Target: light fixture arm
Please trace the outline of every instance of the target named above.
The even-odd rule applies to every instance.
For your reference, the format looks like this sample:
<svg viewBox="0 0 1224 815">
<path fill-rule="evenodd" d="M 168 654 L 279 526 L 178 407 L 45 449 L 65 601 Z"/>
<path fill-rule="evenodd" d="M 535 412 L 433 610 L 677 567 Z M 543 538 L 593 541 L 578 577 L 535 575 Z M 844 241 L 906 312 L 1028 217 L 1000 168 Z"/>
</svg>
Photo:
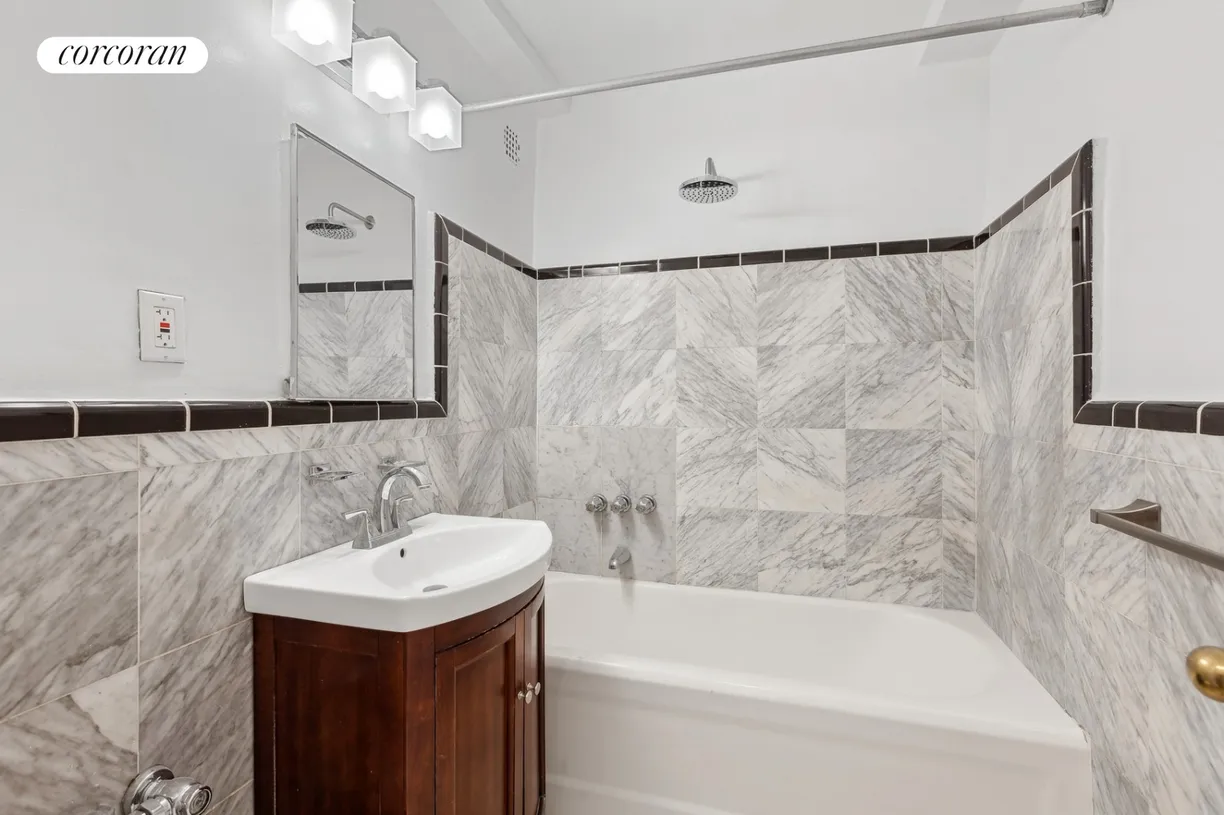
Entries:
<svg viewBox="0 0 1224 815">
<path fill-rule="evenodd" d="M 931 27 L 697 65 L 498 100 L 463 105 L 463 113 L 475 113 L 528 104 L 552 101 L 679 80 L 902 45 L 931 41 L 1107 14 L 1112 8 L 1113 0 L 1091 0 L 1067 6 Z"/>
<path fill-rule="evenodd" d="M 363 223 L 368 230 L 373 230 L 375 223 L 375 219 L 373 215 L 367 216 L 363 216 L 351 209 L 337 202 L 332 202 L 328 208 L 328 219 L 333 219 L 336 210 L 338 209 L 344 212 Z"/>
</svg>

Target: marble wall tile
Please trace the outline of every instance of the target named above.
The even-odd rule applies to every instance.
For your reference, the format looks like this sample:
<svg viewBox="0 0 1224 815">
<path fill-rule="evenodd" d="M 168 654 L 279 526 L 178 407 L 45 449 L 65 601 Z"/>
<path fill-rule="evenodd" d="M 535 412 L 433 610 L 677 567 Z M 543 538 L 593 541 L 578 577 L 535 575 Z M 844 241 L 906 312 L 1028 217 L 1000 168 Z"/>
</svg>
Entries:
<svg viewBox="0 0 1224 815">
<path fill-rule="evenodd" d="M 1182 434 L 1166 433 L 1157 434 L 1153 431 L 1127 428 L 1116 428 L 1077 424 L 1072 424 L 1067 433 L 1066 444 L 1070 447 L 1135 458 L 1153 458 L 1149 453 L 1149 437 L 1159 436 L 1166 437 L 1182 436 Z M 1203 437 L 1187 436 L 1187 438 L 1205 438 Z"/>
<path fill-rule="evenodd" d="M 942 606 L 941 552 L 942 548 L 942 521 L 864 516 L 847 516 L 847 552 L 846 595 L 847 599 L 932 607 Z"/>
<path fill-rule="evenodd" d="M 293 452 L 299 448 L 299 442 L 295 429 L 280 427 L 202 432 L 137 435 L 140 447 L 140 467 L 152 468 L 230 459 L 254 457 Z"/>
<path fill-rule="evenodd" d="M 378 466 L 382 460 L 423 460 L 423 441 L 404 442 L 412 454 L 401 455 L 401 445 L 395 442 L 358 445 L 303 452 L 299 463 L 301 514 L 301 555 L 305 556 L 352 540 L 357 528 L 355 523 L 343 520 L 342 515 L 347 512 L 371 508 L 376 487 L 381 477 Z M 329 470 L 344 470 L 356 473 L 353 477 L 338 481 L 314 481 L 306 477 L 311 466 L 321 466 Z"/>
<path fill-rule="evenodd" d="M 1093 791 L 1094 811 L 1106 815 L 1148 815 L 1155 812 L 1172 814 L 1173 810 L 1153 810 L 1146 794 L 1146 790 L 1134 779 L 1128 778 L 1110 762 L 1094 752 L 1091 758 L 1091 767 L 1093 778 Z"/>
<path fill-rule="evenodd" d="M 54 699 L 134 665 L 137 659 L 137 475 L 126 473 L 0 487 L 0 527 L 4 532 L 5 565 L 0 607 L 0 720 Z"/>
<path fill-rule="evenodd" d="M 758 505 L 760 509 L 808 512 L 839 513 L 846 511 L 847 455 L 846 431 L 763 428 L 759 431 L 758 448 Z"/>
<path fill-rule="evenodd" d="M 341 394 L 347 394 L 349 389 L 348 358 L 340 356 L 320 357 L 302 354 L 298 358 L 298 392 L 304 397 L 334 398 Z"/>
<path fill-rule="evenodd" d="M 1008 332 L 1003 340 L 1008 347 L 1010 385 L 1012 404 L 1012 436 L 1048 442 L 1061 442 L 1071 422 L 1070 411 L 1064 411 L 1062 395 L 1065 391 L 1063 374 L 1070 369 L 1071 350 L 1069 316 L 1063 315 Z"/>
<path fill-rule="evenodd" d="M 757 308 L 760 346 L 786 346 L 838 345 L 846 342 L 846 301 L 845 261 L 836 260 L 756 266 L 758 285 Z"/>
<path fill-rule="evenodd" d="M 459 486 L 459 503 L 457 509 L 459 514 L 487 517 L 496 517 L 506 508 L 505 475 L 505 454 L 504 431 L 485 431 L 465 434 L 455 437 L 457 443 Z M 511 474 L 511 479 L 517 481 L 525 477 L 520 471 Z"/>
<path fill-rule="evenodd" d="M 502 419 L 502 427 L 520 427 L 535 426 L 537 414 L 536 395 L 537 391 L 536 370 L 536 357 L 535 352 L 507 347 L 503 349 L 502 390 L 504 401 Z"/>
<path fill-rule="evenodd" d="M 1115 428 L 1092 428 L 1093 430 L 1110 431 L 1126 435 L 1113 443 L 1126 446 L 1121 451 L 1106 450 L 1111 452 L 1145 458 L 1158 463 L 1171 464 L 1194 469 L 1224 471 L 1224 437 L 1216 436 Z M 1075 425 L 1077 429 L 1085 426 Z"/>
<path fill-rule="evenodd" d="M 757 267 L 730 267 L 685 271 L 677 277 L 677 333 L 678 347 L 745 347 L 758 345 L 756 293 L 757 285 Z"/>
<path fill-rule="evenodd" d="M 654 496 L 659 503 L 674 506 L 676 501 L 677 448 L 677 431 L 669 428 L 603 428 L 599 430 L 600 446 L 600 460 L 596 470 L 605 480 L 601 490 L 611 496 L 620 492 L 635 498 L 647 495 Z"/>
<path fill-rule="evenodd" d="M 846 354 L 846 427 L 856 429 L 939 429 L 942 425 L 941 390 L 941 343 L 916 343 L 906 345 L 886 344 L 849 345 Z"/>
<path fill-rule="evenodd" d="M 975 337 L 974 308 L 974 290 L 975 252 L 944 252 L 940 257 L 942 272 L 942 291 L 941 306 L 942 338 L 946 340 L 971 340 Z"/>
<path fill-rule="evenodd" d="M 1159 640 L 1187 653 L 1198 646 L 1216 642 L 1224 625 L 1224 574 L 1204 565 L 1149 545 L 1145 553 L 1148 588 L 1150 595 L 1150 616 L 1147 627 Z"/>
<path fill-rule="evenodd" d="M 0 444 L 0 486 L 5 485 L 134 470 L 138 463 L 138 436 L 120 436 L 10 443 Z"/>
<path fill-rule="evenodd" d="M 353 422 L 323 425 L 306 425 L 288 429 L 297 434 L 300 451 L 381 443 L 418 438 L 424 435 L 427 423 L 434 420 L 385 420 L 377 422 Z M 266 454 L 281 452 L 280 450 L 269 450 Z"/>
<path fill-rule="evenodd" d="M 978 497 L 977 516 L 979 528 L 989 530 L 1002 541 L 1011 533 L 1007 523 L 1012 514 L 1010 507 L 1013 503 L 1012 478 L 1012 440 L 1008 437 L 987 434 L 979 440 L 976 484 Z"/>
<path fill-rule="evenodd" d="M 963 433 L 944 433 L 942 445 L 942 518 L 948 520 L 971 521 L 976 520 L 976 436 L 973 432 Z"/>
<path fill-rule="evenodd" d="M 1064 582 L 1061 576 L 1022 551 L 1018 551 L 1012 562 L 1013 639 L 1011 645 L 1014 652 L 1031 672 L 1056 699 L 1067 700 L 1066 665 L 1066 603 L 1064 593 Z"/>
<path fill-rule="evenodd" d="M 1069 696 L 1064 702 L 1071 714 L 1088 734 L 1093 748 L 1130 778 L 1148 779 L 1150 759 L 1146 746 L 1147 730 L 1145 719 L 1148 707 L 1148 682 L 1153 669 L 1151 658 L 1153 645 L 1149 634 L 1132 622 L 1104 607 L 1068 583 L 1066 587 L 1067 677 Z"/>
<path fill-rule="evenodd" d="M 504 346 L 464 339 L 451 349 L 457 382 L 455 403 L 452 415 L 459 422 L 482 422 L 490 429 L 501 427 L 504 418 L 505 390 Z"/>
<path fill-rule="evenodd" d="M 684 585 L 756 590 L 759 559 L 757 512 L 696 507 L 685 507 L 680 511 L 676 543 L 677 581 Z"/>
<path fill-rule="evenodd" d="M 344 355 L 350 358 L 361 357 L 406 357 L 406 352 L 401 291 L 389 292 L 357 292 L 346 295 L 345 319 L 346 337 L 346 350 Z"/>
<path fill-rule="evenodd" d="M 759 413 L 761 426 L 768 427 L 819 429 L 837 429 L 846 427 L 846 374 L 847 360 L 846 347 L 839 345 L 818 345 L 814 346 L 769 346 L 760 348 L 758 353 Z"/>
<path fill-rule="evenodd" d="M 511 507 L 502 512 L 501 517 L 506 519 L 523 520 L 538 520 L 538 514 L 536 501 L 531 501 L 515 507 Z"/>
<path fill-rule="evenodd" d="M 460 255 L 461 263 L 450 263 L 451 270 L 461 277 L 463 339 L 501 345 L 506 343 L 505 328 L 506 305 L 510 297 L 507 278 L 499 271 L 500 262 L 481 251 L 466 247 L 470 250 Z"/>
<path fill-rule="evenodd" d="M 937 341 L 942 337 L 941 318 L 943 282 L 941 255 L 925 254 L 860 258 L 846 261 L 847 343 L 903 343 Z"/>
<path fill-rule="evenodd" d="M 676 356 L 677 402 L 677 424 L 683 427 L 755 427 L 757 423 L 758 375 L 758 350 L 754 348 L 685 348 L 678 351 Z"/>
<path fill-rule="evenodd" d="M 540 352 L 598 350 L 603 347 L 601 313 L 602 282 L 598 277 L 542 281 L 538 282 L 538 348 Z"/>
<path fill-rule="evenodd" d="M 423 493 L 417 493 L 418 504 L 414 512 L 433 511 L 444 513 L 458 513 L 464 485 L 461 480 L 461 472 L 459 452 L 459 436 L 442 436 L 438 437 L 427 437 L 421 441 L 419 457 L 413 447 L 400 447 L 401 458 L 408 460 L 425 460 L 433 489 Z"/>
<path fill-rule="evenodd" d="M 609 576 L 619 575 L 626 578 L 656 582 L 671 583 L 676 581 L 677 560 L 676 545 L 677 508 L 673 502 L 661 500 L 655 512 L 645 515 L 634 512 L 619 515 L 609 514 L 602 522 L 602 534 L 598 574 Z M 614 571 L 608 569 L 608 564 L 619 545 L 628 546 L 633 558 L 624 568 Z M 633 493 L 635 498 L 642 493 Z"/>
<path fill-rule="evenodd" d="M 677 345 L 676 324 L 676 278 L 673 272 L 621 275 L 598 278 L 602 285 L 597 319 L 602 328 L 603 348 L 611 350 L 675 349 Z"/>
<path fill-rule="evenodd" d="M 219 800 L 227 797 L 253 778 L 252 685 L 252 632 L 250 623 L 244 622 L 140 665 L 139 672 L 140 697 L 139 720 L 140 754 L 209 782 Z"/>
<path fill-rule="evenodd" d="M 943 600 L 945 609 L 973 610 L 975 606 L 977 527 L 973 522 L 944 520 L 943 524 L 942 579 Z"/>
<path fill-rule="evenodd" d="M 209 811 L 209 815 L 254 815 L 254 797 L 253 782 L 250 782 L 226 799 L 215 804 Z"/>
<path fill-rule="evenodd" d="M 1003 642 L 1012 648 L 1014 626 L 1012 602 L 1011 553 L 991 528 L 979 522 L 977 532 L 977 561 L 975 602 L 977 612 Z"/>
<path fill-rule="evenodd" d="M 602 378 L 602 403 L 597 424 L 627 426 L 652 426 L 665 427 L 674 425 L 677 405 L 676 351 L 647 350 L 605 352 L 601 357 L 603 368 L 587 372 L 585 376 Z"/>
<path fill-rule="evenodd" d="M 1224 473 L 1153 463 L 1147 465 L 1147 497 L 1163 506 L 1162 521 L 1166 533 L 1218 552 L 1224 552 Z"/>
<path fill-rule="evenodd" d="M 298 454 L 281 455 L 157 469 L 141 473 L 140 551 L 141 653 L 146 660 L 243 620 L 242 580 L 248 575 L 291 561 L 299 556 Z"/>
<path fill-rule="evenodd" d="M 48 813 L 80 813 L 84 815 L 119 815 L 119 801 L 130 779 L 138 772 L 137 753 L 138 687 L 135 667 L 93 683 L 55 701 L 0 723 L 0 797 L 5 815 L 44 815 Z"/>
<path fill-rule="evenodd" d="M 541 352 L 538 358 L 538 421 L 540 425 L 561 426 L 587 425 L 592 426 L 602 424 L 608 394 L 606 358 L 602 352 L 586 350 L 578 352 Z"/>
<path fill-rule="evenodd" d="M 846 553 L 845 515 L 835 514 L 763 511 L 758 513 L 758 532 L 760 552 L 757 580 L 759 591 L 821 597 L 838 597 L 843 594 Z"/>
<path fill-rule="evenodd" d="M 499 271 L 503 281 L 503 290 L 508 297 L 503 306 L 504 343 L 508 348 L 535 351 L 537 347 L 537 298 L 536 294 L 537 282 L 504 264 L 498 263 Z"/>
<path fill-rule="evenodd" d="M 587 512 L 583 504 L 577 501 L 542 497 L 537 500 L 538 519 L 545 522 L 553 533 L 552 570 L 570 573 L 596 575 L 601 574 L 600 551 L 601 526 L 605 521 L 600 515 Z"/>
<path fill-rule="evenodd" d="M 977 428 L 980 432 L 1010 437 L 1012 430 L 1012 412 L 1013 408 L 1011 369 L 1007 345 L 1002 334 L 994 336 L 980 337 L 975 344 L 977 367 L 976 385 Z"/>
<path fill-rule="evenodd" d="M 583 501 L 605 489 L 606 480 L 599 471 L 599 429 L 591 427 L 540 427 L 538 433 L 538 488 L 540 497 L 559 498 Z"/>
<path fill-rule="evenodd" d="M 1012 511 L 1006 516 L 1008 524 L 1013 533 L 1011 540 L 1016 549 L 1027 554 L 1036 561 L 1059 574 L 1063 573 L 1063 540 L 1058 531 L 1058 518 L 1061 512 L 1064 493 L 1064 464 L 1062 446 L 1021 439 L 1013 439 L 1011 489 L 1023 499 L 1012 501 L 1009 507 Z"/>
<path fill-rule="evenodd" d="M 971 431 L 977 427 L 975 342 L 948 341 L 942 344 L 941 355 L 941 392 L 943 427 L 945 431 Z"/>
<path fill-rule="evenodd" d="M 396 399 L 405 400 L 413 398 L 414 391 L 411 359 L 407 357 L 380 357 L 361 356 L 349 358 L 347 362 L 348 386 L 342 395 L 355 399 Z"/>
<path fill-rule="evenodd" d="M 754 429 L 696 429 L 682 428 L 677 431 L 677 504 L 683 506 L 756 509 L 758 504 L 758 431 Z"/>
<path fill-rule="evenodd" d="M 344 357 L 348 355 L 348 339 L 345 315 L 347 296 L 344 292 L 330 293 L 301 293 L 297 294 L 298 324 L 298 353 L 314 357 Z"/>
<path fill-rule="evenodd" d="M 1093 507 L 1110 508 L 1122 507 L 1146 493 L 1144 463 L 1140 460 L 1063 447 L 1064 475 L 1060 492 L 1059 524 L 1055 532 L 1062 542 L 1065 578 L 1086 595 L 1134 621 L 1144 623 L 1148 606 L 1147 595 L 1146 559 L 1148 545 L 1141 541 L 1090 522 L 1089 512 Z"/>
<path fill-rule="evenodd" d="M 503 486 L 504 492 L 503 507 L 513 507 L 532 501 L 535 497 L 537 465 L 536 430 L 533 426 L 503 430 L 501 436 L 503 447 Z"/>
<path fill-rule="evenodd" d="M 853 515 L 902 516 L 917 518 L 939 519 L 943 516 L 942 459 L 942 434 L 937 431 L 873 431 L 851 430 L 846 432 L 847 479 L 846 484 L 846 510 Z"/>
</svg>

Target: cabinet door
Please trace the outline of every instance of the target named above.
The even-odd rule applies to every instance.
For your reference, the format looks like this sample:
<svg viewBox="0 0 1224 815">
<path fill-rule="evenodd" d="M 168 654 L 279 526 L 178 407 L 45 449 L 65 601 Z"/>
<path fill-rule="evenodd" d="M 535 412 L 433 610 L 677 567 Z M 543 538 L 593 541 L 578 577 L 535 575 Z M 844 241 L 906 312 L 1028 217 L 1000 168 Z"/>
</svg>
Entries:
<svg viewBox="0 0 1224 815">
<path fill-rule="evenodd" d="M 521 769 L 522 719 L 518 713 L 520 706 L 518 616 L 472 640 L 436 655 L 436 815 L 522 815 L 522 773 Z"/>
<path fill-rule="evenodd" d="M 524 702 L 523 781 L 524 815 L 540 815 L 543 807 L 545 790 L 544 783 L 544 728 L 545 710 L 544 701 L 540 696 L 544 691 L 544 592 L 541 591 L 528 607 L 519 614 L 519 638 L 522 643 L 524 688 L 531 690 L 533 694 L 529 703 Z"/>
</svg>

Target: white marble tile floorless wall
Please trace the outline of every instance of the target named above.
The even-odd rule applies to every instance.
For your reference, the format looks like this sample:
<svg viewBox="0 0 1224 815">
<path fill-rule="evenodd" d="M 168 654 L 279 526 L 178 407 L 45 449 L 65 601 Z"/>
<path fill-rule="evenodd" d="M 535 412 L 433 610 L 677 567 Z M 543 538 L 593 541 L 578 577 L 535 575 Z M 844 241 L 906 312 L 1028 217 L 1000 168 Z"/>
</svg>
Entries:
<svg viewBox="0 0 1224 815">
<path fill-rule="evenodd" d="M 381 459 L 426 460 L 436 489 L 418 494 L 417 510 L 535 518 L 535 281 L 472 249 L 452 256 L 450 276 L 479 332 L 452 318 L 452 418 L 0 444 L 0 638 L 0 811 L 5 815 L 116 815 L 121 793 L 140 767 L 162 763 L 211 783 L 218 798 L 211 811 L 228 815 L 252 815 L 252 749 L 251 627 L 242 605 L 242 577 L 351 539 L 338 513 L 370 505 Z M 314 483 L 304 477 L 313 463 L 358 474 L 346 481 Z M 465 368 L 466 349 L 475 344 L 498 364 Z M 477 295 L 480 284 L 497 288 L 494 298 Z M 463 286 L 475 267 L 481 283 Z"/>
<path fill-rule="evenodd" d="M 976 552 L 976 446 L 972 252 L 704 269 L 539 282 L 538 485 L 541 517 L 553 522 L 557 569 L 606 575 L 608 555 L 622 542 L 633 551 L 632 577 L 701 585 L 972 609 Z M 613 497 L 622 491 L 635 499 L 652 492 L 661 507 L 654 516 L 592 516 L 582 506 L 595 493 Z"/>
<path fill-rule="evenodd" d="M 1224 575 L 1089 522 L 1090 508 L 1121 506 L 1141 496 L 1162 503 L 1167 532 L 1224 552 L 1224 441 L 1216 437 L 1076 425 L 1070 423 L 1070 180 L 1058 187 L 976 251 L 977 426 L 981 434 L 977 481 L 977 610 L 1089 735 L 1092 751 L 1097 815 L 1206 815 L 1224 810 L 1224 707 L 1197 694 L 1184 675 L 1184 656 L 1197 645 L 1224 643 Z M 945 486 L 945 508 L 963 503 Z"/>
</svg>

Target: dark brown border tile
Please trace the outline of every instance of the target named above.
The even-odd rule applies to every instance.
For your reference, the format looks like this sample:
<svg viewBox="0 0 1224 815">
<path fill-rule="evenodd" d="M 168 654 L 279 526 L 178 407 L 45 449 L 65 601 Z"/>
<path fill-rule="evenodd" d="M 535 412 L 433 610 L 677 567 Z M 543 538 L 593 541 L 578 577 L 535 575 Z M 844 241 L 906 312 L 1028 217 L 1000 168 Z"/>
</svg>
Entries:
<svg viewBox="0 0 1224 815">
<path fill-rule="evenodd" d="M 1075 284 L 1092 280 L 1093 264 L 1093 214 L 1090 209 L 1074 216 L 1072 220 L 1072 283 Z"/>
<path fill-rule="evenodd" d="M 924 254 L 929 252 L 929 240 L 924 239 L 920 240 L 913 240 L 882 242 L 878 244 L 878 253 L 880 256 L 905 254 Z"/>
<path fill-rule="evenodd" d="M 440 262 L 445 263 L 449 261 L 449 236 L 445 225 L 444 220 L 441 216 L 435 216 L 434 237 L 434 256 L 435 262 Z"/>
<path fill-rule="evenodd" d="M 1202 409 L 1200 420 L 1200 433 L 1205 435 L 1224 436 L 1224 403 L 1210 403 Z"/>
<path fill-rule="evenodd" d="M 1086 403 L 1091 402 L 1092 389 L 1093 385 L 1092 375 L 1093 358 L 1089 355 L 1072 358 L 1073 368 L 1073 390 L 1072 394 L 1073 408 L 1073 415 L 1078 416 L 1080 410 Z"/>
<path fill-rule="evenodd" d="M 326 293 L 327 288 L 326 283 L 300 283 L 298 289 L 299 293 L 305 294 L 312 293 Z"/>
<path fill-rule="evenodd" d="M 696 269 L 699 268 L 699 258 L 695 256 L 690 257 L 661 259 L 659 262 L 659 271 L 676 271 Z"/>
<path fill-rule="evenodd" d="M 831 246 L 829 249 L 831 259 L 839 259 L 854 258 L 874 256 L 878 255 L 878 244 L 874 243 L 861 243 L 859 244 L 847 244 Z"/>
<path fill-rule="evenodd" d="M 1022 201 L 1023 210 L 1031 207 L 1035 204 L 1051 190 L 1051 177 L 1047 177 L 1026 194 Z"/>
<path fill-rule="evenodd" d="M 639 261 L 627 263 L 620 264 L 620 274 L 653 273 L 658 271 L 658 260 L 652 260 L 650 261 Z"/>
<path fill-rule="evenodd" d="M 387 280 L 383 281 L 385 291 L 396 291 L 413 290 L 414 286 L 413 280 L 409 279 L 399 279 L 397 280 Z"/>
<path fill-rule="evenodd" d="M 974 249 L 978 248 L 986 242 L 991 236 L 989 229 L 977 235 L 974 239 Z"/>
<path fill-rule="evenodd" d="M 1198 433 L 1199 408 L 1205 403 L 1197 402 L 1144 402 L 1140 407 L 1138 413 L 1138 428 L 1185 433 Z"/>
<path fill-rule="evenodd" d="M 1001 230 L 1022 214 L 1025 208 L 1023 199 L 1010 207 L 1004 213 L 996 222 L 998 225 L 998 229 L 992 229 L 992 235 Z"/>
<path fill-rule="evenodd" d="M 1099 426 L 1112 426 L 1113 402 L 1093 402 L 1085 403 L 1075 416 L 1075 422 L 1079 424 Z"/>
<path fill-rule="evenodd" d="M 434 334 L 435 356 L 434 365 L 439 366 L 447 366 L 449 354 L 449 320 L 447 316 L 434 314 Z"/>
<path fill-rule="evenodd" d="M 551 268 L 540 269 L 537 274 L 539 280 L 545 280 L 566 279 L 570 276 L 568 267 L 549 267 Z"/>
<path fill-rule="evenodd" d="M 435 263 L 435 298 L 434 309 L 435 313 L 440 313 L 444 314 L 448 313 L 449 305 L 449 282 L 448 265 L 443 263 Z"/>
<path fill-rule="evenodd" d="M 1093 353 L 1092 282 L 1072 287 L 1073 354 L 1089 354 Z"/>
<path fill-rule="evenodd" d="M 315 424 L 327 424 L 331 422 L 331 405 L 325 401 L 300 401 L 278 400 L 271 402 L 272 412 L 272 426 L 285 426 Z"/>
<path fill-rule="evenodd" d="M 784 262 L 784 252 L 779 249 L 774 251 L 761 251 L 741 253 L 741 266 L 775 264 Z"/>
<path fill-rule="evenodd" d="M 1137 426 L 1137 412 L 1140 402 L 1118 402 L 1114 403 L 1113 424 L 1114 427 L 1134 428 Z"/>
<path fill-rule="evenodd" d="M 436 401 L 418 402 L 418 418 L 422 419 L 431 418 L 446 418 L 446 411 L 442 405 Z"/>
<path fill-rule="evenodd" d="M 413 401 L 381 401 L 377 403 L 380 421 L 413 419 L 417 418 L 417 403 Z"/>
<path fill-rule="evenodd" d="M 61 402 L 0 402 L 0 442 L 28 441 L 46 439 L 59 439 L 72 438 L 75 434 L 75 414 L 71 403 L 67 401 Z"/>
<path fill-rule="evenodd" d="M 356 291 L 356 285 L 355 281 L 336 281 L 327 283 L 327 293 L 345 292 L 347 293 Z"/>
<path fill-rule="evenodd" d="M 784 254 L 785 258 L 785 262 L 821 261 L 830 259 L 830 247 L 814 247 L 785 250 Z"/>
<path fill-rule="evenodd" d="M 436 216 L 441 219 L 449 236 L 458 238 L 462 241 L 464 238 L 464 230 L 454 222 L 444 216 Z"/>
<path fill-rule="evenodd" d="M 78 436 L 84 437 L 179 432 L 187 430 L 187 408 L 183 403 L 170 401 L 152 402 L 124 402 L 93 401 L 89 402 L 76 402 L 79 415 Z"/>
<path fill-rule="evenodd" d="M 486 241 L 468 230 L 464 229 L 462 241 L 484 253 L 488 254 L 489 246 Z"/>
<path fill-rule="evenodd" d="M 384 284 L 382 280 L 376 281 L 356 281 L 354 285 L 354 292 L 380 292 L 384 290 Z"/>
<path fill-rule="evenodd" d="M 270 412 L 268 404 L 263 401 L 200 401 L 188 400 L 190 414 L 190 430 L 196 431 L 270 427 Z"/>
<path fill-rule="evenodd" d="M 367 421 L 377 421 L 379 417 L 378 402 L 370 401 L 343 400 L 341 401 L 331 401 L 331 422 L 336 423 Z"/>
<path fill-rule="evenodd" d="M 597 265 L 583 265 L 581 273 L 582 277 L 610 276 L 619 274 L 619 264 L 599 264 Z M 573 276 L 572 267 L 571 269 L 571 276 Z"/>
<path fill-rule="evenodd" d="M 728 254 L 701 256 L 699 258 L 699 268 L 703 269 L 712 268 L 723 268 L 740 266 L 740 256 L 737 252 L 736 254 Z"/>
<path fill-rule="evenodd" d="M 1050 188 L 1052 189 L 1069 177 L 1073 171 L 1080 152 L 1076 151 L 1054 170 L 1050 177 Z"/>
<path fill-rule="evenodd" d="M 1078 213 L 1082 210 L 1092 208 L 1094 199 L 1094 180 L 1093 176 L 1094 156 L 1093 142 L 1089 141 L 1080 149 L 1072 175 L 1072 214 Z"/>
<path fill-rule="evenodd" d="M 975 249 L 975 236 L 959 236 L 957 237 L 935 238 L 930 239 L 929 244 L 929 252 L 934 253 L 961 251 L 967 251 Z"/>
</svg>

